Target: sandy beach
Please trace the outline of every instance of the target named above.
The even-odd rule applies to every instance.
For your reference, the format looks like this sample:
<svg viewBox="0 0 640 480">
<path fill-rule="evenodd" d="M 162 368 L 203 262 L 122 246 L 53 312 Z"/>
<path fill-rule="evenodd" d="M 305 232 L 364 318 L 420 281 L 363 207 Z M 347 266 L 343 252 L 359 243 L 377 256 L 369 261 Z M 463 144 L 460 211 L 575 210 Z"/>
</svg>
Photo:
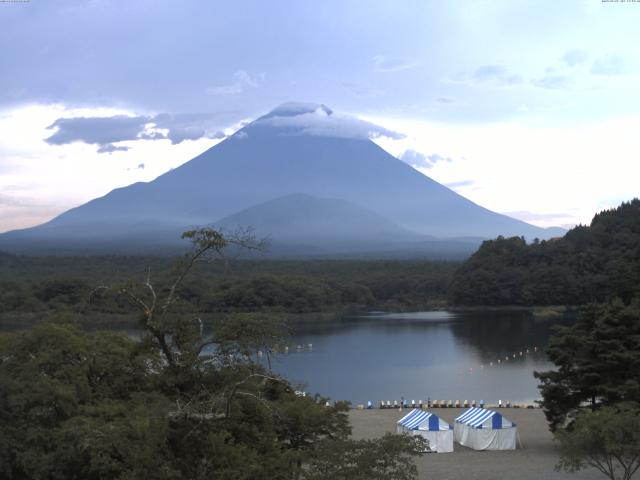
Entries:
<svg viewBox="0 0 640 480">
<path fill-rule="evenodd" d="M 556 480 L 563 479 L 586 480 L 604 479 L 604 475 L 593 469 L 572 474 L 553 471 L 558 459 L 558 453 L 542 411 L 538 409 L 505 409 L 501 411 L 505 417 L 517 424 L 522 447 L 514 451 L 475 451 L 455 443 L 453 453 L 439 454 L 434 453 L 420 456 L 417 461 L 421 479 L 484 480 L 516 479 L 521 480 Z M 395 424 L 408 410 L 401 413 L 397 409 L 385 410 L 352 410 L 350 416 L 354 438 L 373 438 L 395 430 Z M 431 409 L 432 411 L 450 423 L 463 410 L 454 408 Z M 640 474 L 633 477 L 640 478 Z"/>
</svg>

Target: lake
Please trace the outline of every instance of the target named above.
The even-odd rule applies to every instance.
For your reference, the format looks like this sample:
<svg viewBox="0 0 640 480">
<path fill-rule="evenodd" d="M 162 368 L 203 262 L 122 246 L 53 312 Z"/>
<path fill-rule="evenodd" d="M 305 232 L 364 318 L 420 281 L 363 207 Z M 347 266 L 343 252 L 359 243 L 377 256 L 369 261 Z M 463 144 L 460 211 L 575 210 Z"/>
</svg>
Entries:
<svg viewBox="0 0 640 480">
<path fill-rule="evenodd" d="M 302 390 L 312 394 L 317 393 L 335 400 L 349 400 L 353 405 L 364 404 L 369 400 L 377 406 L 380 400 L 399 400 L 401 396 L 408 400 L 483 400 L 487 403 L 495 403 L 499 400 L 517 403 L 529 403 L 540 398 L 533 372 L 553 368 L 544 353 L 553 324 L 572 324 L 572 318 L 539 319 L 526 311 L 466 311 L 462 312 L 426 311 L 427 312 L 371 314 L 339 318 L 334 321 L 307 322 L 294 325 L 288 354 L 279 354 L 272 362 L 273 370 L 285 376 Z M 139 338 L 141 330 L 126 329 L 131 338 Z M 17 325 L 1 325 L 0 330 L 13 331 Z M 298 350 L 296 344 L 305 347 Z"/>
<path fill-rule="evenodd" d="M 392 314 L 372 314 L 345 318 L 330 324 L 302 324 L 294 327 L 293 344 L 287 355 L 279 355 L 272 367 L 292 381 L 306 383 L 301 389 L 309 393 L 317 392 L 336 400 L 349 400 L 355 405 L 371 400 L 376 407 L 380 400 L 411 399 L 484 400 L 487 404 L 499 401 L 530 402 L 540 397 L 533 371 L 553 368 L 544 353 L 552 324 L 570 324 L 570 319 L 540 319 L 524 311 L 472 312 L 429 311 L 414 313 Z M 295 344 L 306 347 L 297 351 Z"/>
</svg>

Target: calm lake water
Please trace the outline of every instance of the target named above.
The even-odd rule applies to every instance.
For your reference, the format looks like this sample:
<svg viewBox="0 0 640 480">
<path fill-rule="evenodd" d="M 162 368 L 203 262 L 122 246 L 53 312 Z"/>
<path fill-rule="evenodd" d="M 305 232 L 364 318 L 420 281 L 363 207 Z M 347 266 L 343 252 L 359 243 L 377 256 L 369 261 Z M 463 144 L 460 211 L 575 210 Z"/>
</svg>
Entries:
<svg viewBox="0 0 640 480">
<path fill-rule="evenodd" d="M 568 319 L 537 319 L 527 312 L 462 312 L 431 311 L 405 314 L 376 314 L 345 318 L 335 323 L 295 326 L 292 343 L 303 345 L 313 344 L 311 351 L 291 348 L 288 355 L 279 355 L 272 368 L 294 382 L 307 384 L 302 389 L 309 393 L 317 392 L 335 399 L 349 400 L 355 405 L 370 400 L 377 406 L 380 400 L 408 399 L 469 400 L 528 402 L 540 398 L 533 372 L 553 368 L 544 353 L 552 324 L 570 324 Z"/>
<path fill-rule="evenodd" d="M 344 318 L 331 322 L 305 323 L 294 326 L 288 354 L 279 354 L 272 362 L 272 368 L 310 394 L 318 393 L 336 400 L 349 400 L 354 406 L 371 400 L 377 406 L 380 400 L 399 400 L 401 396 L 408 400 L 484 400 L 487 404 L 499 401 L 530 402 L 540 398 L 533 371 L 553 368 L 544 353 L 553 324 L 570 324 L 574 320 L 567 318 L 543 319 L 535 318 L 529 312 L 517 311 L 486 312 L 472 311 L 459 312 L 429 311 L 402 314 L 371 314 Z M 136 330 L 126 330 L 132 338 L 138 338 L 142 332 Z M 0 331 L 15 330 L 16 325 L 0 325 Z M 296 344 L 306 347 L 298 351 Z"/>
</svg>

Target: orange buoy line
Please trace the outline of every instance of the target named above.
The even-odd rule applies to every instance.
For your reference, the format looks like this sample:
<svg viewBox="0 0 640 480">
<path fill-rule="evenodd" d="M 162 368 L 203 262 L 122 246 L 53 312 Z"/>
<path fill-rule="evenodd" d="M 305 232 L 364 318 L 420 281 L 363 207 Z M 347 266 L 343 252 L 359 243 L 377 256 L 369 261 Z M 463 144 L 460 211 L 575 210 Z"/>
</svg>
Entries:
<svg viewBox="0 0 640 480">
<path fill-rule="evenodd" d="M 524 358 L 528 356 L 539 352 L 540 350 L 537 346 L 533 346 L 529 348 L 524 348 L 516 352 L 508 354 L 503 357 L 501 357 L 494 361 L 491 361 L 487 364 L 480 364 L 477 370 L 483 371 L 487 368 L 495 367 L 520 358 Z M 472 374 L 477 367 L 469 367 L 466 373 Z"/>
</svg>

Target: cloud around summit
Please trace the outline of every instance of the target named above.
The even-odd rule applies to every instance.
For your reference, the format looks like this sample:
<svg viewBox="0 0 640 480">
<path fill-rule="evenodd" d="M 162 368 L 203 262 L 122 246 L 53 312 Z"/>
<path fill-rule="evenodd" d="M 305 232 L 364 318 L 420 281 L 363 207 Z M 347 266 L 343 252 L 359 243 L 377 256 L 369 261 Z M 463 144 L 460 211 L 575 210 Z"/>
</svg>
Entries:
<svg viewBox="0 0 640 480">
<path fill-rule="evenodd" d="M 385 137 L 396 140 L 404 138 L 403 134 L 385 128 L 353 116 L 335 113 L 330 109 L 323 105 L 299 103 L 291 103 L 282 105 L 267 115 L 254 122 L 259 125 L 274 127 L 286 130 L 288 134 L 307 135 L 327 137 L 357 139 L 364 140 Z"/>
</svg>

